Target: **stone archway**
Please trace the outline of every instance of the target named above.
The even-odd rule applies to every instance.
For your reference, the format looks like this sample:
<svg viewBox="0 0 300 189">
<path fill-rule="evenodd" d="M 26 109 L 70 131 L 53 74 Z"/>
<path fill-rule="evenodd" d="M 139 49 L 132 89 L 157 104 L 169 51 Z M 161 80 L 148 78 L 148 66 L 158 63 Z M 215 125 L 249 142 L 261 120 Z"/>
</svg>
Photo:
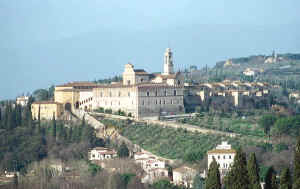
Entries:
<svg viewBox="0 0 300 189">
<path fill-rule="evenodd" d="M 71 111 L 71 109 L 72 107 L 70 103 L 66 103 L 65 106 L 65 110 L 70 111 Z"/>
</svg>

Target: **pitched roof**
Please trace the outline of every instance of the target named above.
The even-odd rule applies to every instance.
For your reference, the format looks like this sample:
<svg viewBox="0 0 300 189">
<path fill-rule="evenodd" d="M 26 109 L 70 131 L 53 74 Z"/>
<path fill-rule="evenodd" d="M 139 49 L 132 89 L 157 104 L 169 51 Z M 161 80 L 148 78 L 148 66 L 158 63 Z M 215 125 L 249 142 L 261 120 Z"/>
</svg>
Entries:
<svg viewBox="0 0 300 189">
<path fill-rule="evenodd" d="M 75 82 L 71 82 L 64 84 L 55 86 L 58 87 L 93 87 L 97 86 L 97 84 L 92 82 L 82 81 L 79 81 Z"/>
<path fill-rule="evenodd" d="M 150 75 L 143 69 L 134 69 L 135 74 L 138 75 Z"/>
<path fill-rule="evenodd" d="M 214 149 L 207 152 L 209 154 L 213 154 L 218 153 L 216 154 L 220 153 L 219 154 L 227 153 L 225 154 L 230 153 L 236 153 L 236 150 L 232 149 Z"/>
<path fill-rule="evenodd" d="M 184 166 L 177 168 L 173 170 L 173 172 L 186 173 L 186 172 L 195 171 L 195 170 L 189 167 Z"/>
<path fill-rule="evenodd" d="M 53 104 L 62 105 L 62 104 L 57 102 L 51 101 L 38 101 L 31 103 L 34 104 Z"/>
<path fill-rule="evenodd" d="M 108 150 L 108 148 L 102 147 L 96 147 L 92 149 L 90 150 Z"/>
<path fill-rule="evenodd" d="M 98 152 L 100 153 L 98 154 L 108 155 L 112 155 L 117 153 L 114 151 L 109 150 L 109 151 Z"/>
</svg>

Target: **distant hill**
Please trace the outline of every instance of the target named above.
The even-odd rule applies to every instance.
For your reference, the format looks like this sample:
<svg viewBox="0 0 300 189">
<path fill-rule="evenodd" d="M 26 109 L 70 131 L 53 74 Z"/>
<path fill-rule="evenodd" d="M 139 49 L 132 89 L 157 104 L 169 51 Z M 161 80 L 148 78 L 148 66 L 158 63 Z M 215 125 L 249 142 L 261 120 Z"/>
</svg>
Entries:
<svg viewBox="0 0 300 189">
<path fill-rule="evenodd" d="M 287 54 L 277 54 L 273 53 L 272 55 L 255 55 L 247 57 L 233 58 L 226 60 L 215 63 L 217 64 L 212 68 L 204 68 L 200 70 L 191 71 L 187 78 L 188 81 L 200 82 L 213 81 L 221 81 L 225 79 L 237 80 L 256 81 L 261 81 L 270 82 L 271 84 L 284 85 L 289 88 L 294 89 L 300 90 L 300 54 L 285 53 Z M 252 76 L 248 76 L 243 73 L 247 70 L 252 70 L 255 74 Z"/>
</svg>

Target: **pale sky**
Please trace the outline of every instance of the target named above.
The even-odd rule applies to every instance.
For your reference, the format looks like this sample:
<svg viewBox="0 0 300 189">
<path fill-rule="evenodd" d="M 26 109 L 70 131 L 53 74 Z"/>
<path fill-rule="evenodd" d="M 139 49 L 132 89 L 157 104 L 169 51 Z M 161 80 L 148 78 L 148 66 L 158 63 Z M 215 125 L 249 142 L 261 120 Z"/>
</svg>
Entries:
<svg viewBox="0 0 300 189">
<path fill-rule="evenodd" d="M 212 67 L 216 62 L 230 58 L 258 54 L 270 54 L 274 49 L 279 53 L 300 53 L 300 0 L 187 0 L 183 1 L 175 0 L 154 0 L 148 1 L 136 0 L 18 0 L 0 0 L 0 99 L 11 99 L 23 93 L 31 92 L 38 88 L 46 88 L 53 84 L 60 84 L 71 81 L 99 79 L 121 74 L 126 63 L 130 61 L 137 68 L 144 68 L 149 72 L 163 71 L 163 53 L 168 46 L 174 50 L 174 61 L 176 69 L 182 69 L 191 65 L 203 66 L 207 64 Z"/>
</svg>

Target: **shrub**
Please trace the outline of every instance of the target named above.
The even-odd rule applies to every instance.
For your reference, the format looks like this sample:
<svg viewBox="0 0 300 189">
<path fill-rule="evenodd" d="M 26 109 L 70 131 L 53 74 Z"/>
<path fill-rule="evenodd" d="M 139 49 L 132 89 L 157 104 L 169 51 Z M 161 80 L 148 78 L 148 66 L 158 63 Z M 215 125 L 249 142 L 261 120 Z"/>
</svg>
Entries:
<svg viewBox="0 0 300 189">
<path fill-rule="evenodd" d="M 105 109 L 105 113 L 110 114 L 112 114 L 112 109 Z"/>
<path fill-rule="evenodd" d="M 104 113 L 104 108 L 103 107 L 99 107 L 99 108 L 94 111 L 101 113 Z"/>
<path fill-rule="evenodd" d="M 280 152 L 284 150 L 288 150 L 288 145 L 287 145 L 283 143 L 279 143 L 279 144 L 274 145 L 274 149 L 276 152 Z"/>
</svg>

